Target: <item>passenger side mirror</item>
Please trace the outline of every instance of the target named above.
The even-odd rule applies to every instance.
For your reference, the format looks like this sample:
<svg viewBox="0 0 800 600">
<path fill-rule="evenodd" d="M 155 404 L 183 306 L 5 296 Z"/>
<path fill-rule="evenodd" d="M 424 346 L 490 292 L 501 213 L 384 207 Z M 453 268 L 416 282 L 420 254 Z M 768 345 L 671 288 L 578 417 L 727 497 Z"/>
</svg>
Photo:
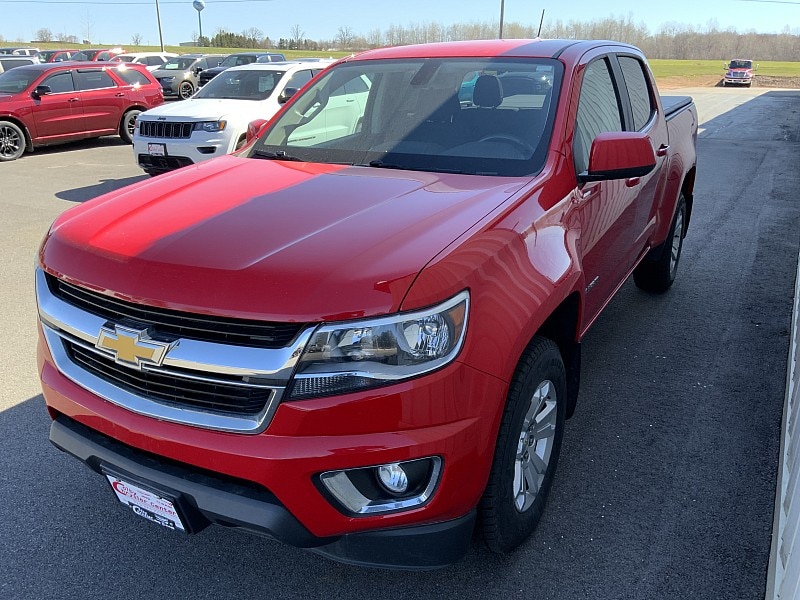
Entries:
<svg viewBox="0 0 800 600">
<path fill-rule="evenodd" d="M 298 88 L 290 87 L 286 87 L 277 100 L 280 104 L 284 104 L 293 96 L 298 92 Z"/>
<path fill-rule="evenodd" d="M 32 97 L 37 100 L 44 96 L 52 93 L 51 87 L 46 85 L 38 85 L 31 94 Z"/>
<path fill-rule="evenodd" d="M 203 69 L 203 68 L 199 66 L 198 66 L 193 69 L 194 74 L 197 75 L 204 70 Z"/>
<path fill-rule="evenodd" d="M 262 128 L 267 124 L 268 120 L 262 119 L 258 119 L 249 123 L 247 127 L 246 134 L 246 142 L 249 143 L 258 136 Z"/>
<path fill-rule="evenodd" d="M 577 176 L 580 183 L 641 177 L 648 174 L 655 168 L 656 159 L 652 144 L 648 136 L 639 132 L 606 132 L 598 135 L 592 143 L 589 159 L 588 169 Z"/>
</svg>

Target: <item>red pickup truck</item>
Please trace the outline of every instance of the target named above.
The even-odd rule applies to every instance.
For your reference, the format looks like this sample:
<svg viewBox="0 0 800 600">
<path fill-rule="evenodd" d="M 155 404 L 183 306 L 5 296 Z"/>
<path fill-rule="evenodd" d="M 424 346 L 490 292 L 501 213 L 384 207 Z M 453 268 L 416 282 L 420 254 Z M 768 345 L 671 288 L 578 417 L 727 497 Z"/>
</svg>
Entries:
<svg viewBox="0 0 800 600">
<path fill-rule="evenodd" d="M 555 471 L 567 419 L 576 408 L 582 337 L 630 274 L 641 289 L 664 293 L 673 283 L 692 208 L 697 117 L 691 98 L 660 99 L 643 55 L 635 47 L 608 42 L 561 40 L 497 40 L 400 47 L 370 51 L 335 64 L 299 91 L 244 149 L 232 154 L 124 188 L 65 212 L 52 226 L 41 246 L 36 273 L 40 339 L 38 361 L 54 444 L 102 474 L 119 500 L 137 514 L 170 529 L 193 533 L 212 523 L 267 535 L 348 563 L 432 569 L 463 557 L 477 522 L 492 550 L 507 553 L 525 540 L 541 516 Z M 339 109 L 351 99 L 359 111 Z"/>
</svg>

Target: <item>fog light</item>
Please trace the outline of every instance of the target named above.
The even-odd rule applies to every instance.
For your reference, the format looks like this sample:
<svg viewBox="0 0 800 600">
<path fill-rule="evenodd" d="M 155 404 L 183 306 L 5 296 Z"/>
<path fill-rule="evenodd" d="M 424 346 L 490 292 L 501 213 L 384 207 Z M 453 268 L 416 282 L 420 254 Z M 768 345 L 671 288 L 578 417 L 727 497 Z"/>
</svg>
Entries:
<svg viewBox="0 0 800 600">
<path fill-rule="evenodd" d="M 328 471 L 318 475 L 321 490 L 327 499 L 344 513 L 356 516 L 360 516 L 414 509 L 427 503 L 435 493 L 442 471 L 443 462 L 439 455 L 407 461 L 341 470 Z"/>
<path fill-rule="evenodd" d="M 378 466 L 378 474 L 380 482 L 389 492 L 396 494 L 402 494 L 408 490 L 408 475 L 399 463 L 392 463 L 387 465 Z"/>
</svg>

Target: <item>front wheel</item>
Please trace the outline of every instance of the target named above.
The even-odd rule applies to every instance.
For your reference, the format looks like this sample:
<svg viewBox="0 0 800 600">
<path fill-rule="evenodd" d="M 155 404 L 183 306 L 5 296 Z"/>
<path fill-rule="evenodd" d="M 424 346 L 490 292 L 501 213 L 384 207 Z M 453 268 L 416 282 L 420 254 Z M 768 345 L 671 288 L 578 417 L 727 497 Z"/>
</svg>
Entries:
<svg viewBox="0 0 800 600">
<path fill-rule="evenodd" d="M 138 116 L 143 111 L 136 109 L 131 109 L 124 114 L 120 125 L 119 134 L 121 138 L 125 143 L 130 144 L 132 143 Z"/>
<path fill-rule="evenodd" d="M 494 458 L 486 490 L 479 507 L 483 533 L 488 546 L 493 552 L 508 553 L 525 541 L 540 520 L 553 479 L 560 450 L 566 413 L 566 379 L 564 363 L 558 348 L 552 340 L 536 336 L 522 356 L 511 384 L 497 440 Z"/>
<path fill-rule="evenodd" d="M 21 157 L 25 150 L 26 145 L 24 133 L 20 127 L 14 123 L 7 121 L 0 121 L 0 162 L 11 161 Z"/>
<path fill-rule="evenodd" d="M 187 99 L 193 95 L 194 91 L 194 87 L 192 83 L 188 81 L 185 81 L 180 83 L 179 90 L 179 97 L 182 99 Z"/>
<path fill-rule="evenodd" d="M 634 281 L 637 287 L 645 291 L 656 293 L 664 293 L 669 289 L 675 280 L 687 223 L 687 205 L 684 197 L 681 193 L 668 237 L 661 250 L 658 260 L 644 260 L 634 271 Z"/>
</svg>

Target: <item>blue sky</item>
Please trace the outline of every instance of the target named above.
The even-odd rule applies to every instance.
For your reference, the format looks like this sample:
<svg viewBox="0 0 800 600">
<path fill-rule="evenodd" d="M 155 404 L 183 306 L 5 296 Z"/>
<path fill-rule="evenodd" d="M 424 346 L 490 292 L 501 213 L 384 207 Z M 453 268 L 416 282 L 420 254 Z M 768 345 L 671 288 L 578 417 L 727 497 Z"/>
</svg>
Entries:
<svg viewBox="0 0 800 600">
<path fill-rule="evenodd" d="M 355 34 L 365 34 L 376 28 L 386 31 L 389 26 L 429 22 L 448 24 L 456 22 L 499 22 L 500 0 L 302 0 L 205 0 L 206 7 L 201 14 L 204 35 L 212 35 L 219 28 L 238 33 L 255 26 L 271 38 L 290 37 L 293 25 L 299 25 L 309 39 L 334 39 L 339 27 L 350 27 Z M 505 21 L 537 25 L 544 9 L 546 21 L 589 21 L 610 17 L 631 17 L 635 23 L 644 22 L 653 33 L 664 23 L 677 23 L 706 29 L 712 21 L 720 29 L 733 28 L 740 32 L 780 33 L 787 25 L 792 33 L 800 34 L 800 1 L 686 0 L 551 0 L 534 2 L 530 0 L 505 0 Z M 32 40 L 40 28 L 47 27 L 55 34 L 62 32 L 84 39 L 89 24 L 94 43 L 111 43 L 130 46 L 133 34 L 140 34 L 143 44 L 158 45 L 159 39 L 154 0 L 0 0 L 0 34 L 6 40 Z M 192 34 L 198 31 L 198 17 L 191 0 L 159 0 L 164 42 L 169 45 L 192 39 Z"/>
</svg>

